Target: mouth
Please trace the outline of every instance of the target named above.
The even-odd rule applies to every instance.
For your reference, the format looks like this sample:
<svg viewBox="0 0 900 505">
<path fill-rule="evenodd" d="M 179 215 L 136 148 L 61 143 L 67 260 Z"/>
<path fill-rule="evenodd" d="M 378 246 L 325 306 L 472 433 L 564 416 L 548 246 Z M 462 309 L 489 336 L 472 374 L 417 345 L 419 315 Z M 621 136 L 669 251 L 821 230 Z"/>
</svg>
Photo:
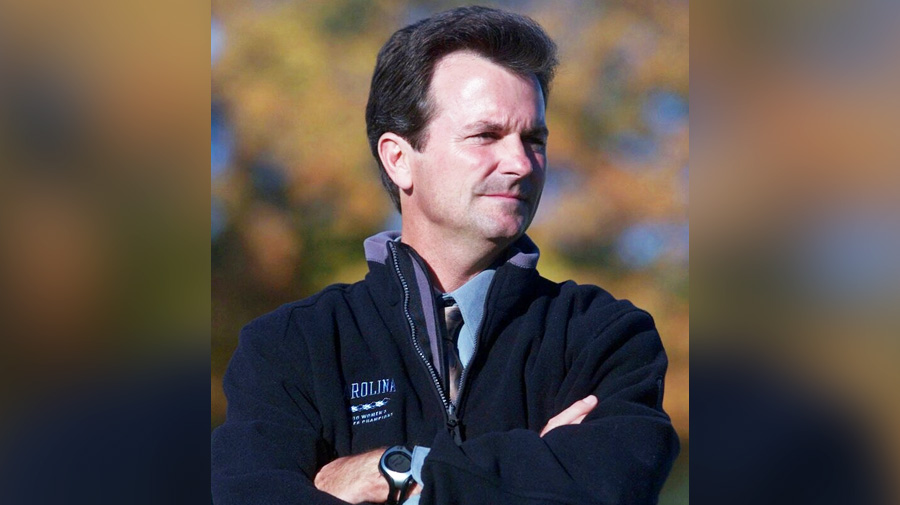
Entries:
<svg viewBox="0 0 900 505">
<path fill-rule="evenodd" d="M 515 201 L 527 202 L 528 200 L 526 196 L 520 194 L 514 193 L 495 193 L 483 195 L 492 198 L 497 198 L 506 200 Z"/>
</svg>

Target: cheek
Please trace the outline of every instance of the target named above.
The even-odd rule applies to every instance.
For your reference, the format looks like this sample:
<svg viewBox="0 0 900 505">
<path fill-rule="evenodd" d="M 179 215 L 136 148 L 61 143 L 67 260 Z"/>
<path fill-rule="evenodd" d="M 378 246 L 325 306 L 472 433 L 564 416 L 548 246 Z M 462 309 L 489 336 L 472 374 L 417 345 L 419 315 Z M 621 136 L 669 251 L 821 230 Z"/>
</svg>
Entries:
<svg viewBox="0 0 900 505">
<path fill-rule="evenodd" d="M 528 155 L 529 159 L 532 163 L 533 168 L 535 172 L 545 172 L 547 165 L 547 156 L 545 152 L 531 151 Z"/>
<path fill-rule="evenodd" d="M 495 156 L 487 149 L 468 146 L 457 146 L 446 151 L 441 157 L 435 160 L 439 163 L 438 169 L 448 184 L 451 180 L 458 188 L 453 189 L 463 192 L 468 192 L 472 185 L 476 184 L 490 174 Z"/>
<path fill-rule="evenodd" d="M 495 168 L 499 159 L 496 153 L 488 146 L 473 146 L 467 148 L 459 149 L 456 154 L 456 163 L 460 170 L 464 173 L 466 178 L 474 178 L 478 180 L 482 179 L 489 175 Z"/>
<path fill-rule="evenodd" d="M 545 156 L 541 158 L 539 163 L 535 165 L 534 170 L 535 177 L 541 181 L 542 184 L 545 179 L 547 172 L 547 167 L 546 158 Z"/>
</svg>

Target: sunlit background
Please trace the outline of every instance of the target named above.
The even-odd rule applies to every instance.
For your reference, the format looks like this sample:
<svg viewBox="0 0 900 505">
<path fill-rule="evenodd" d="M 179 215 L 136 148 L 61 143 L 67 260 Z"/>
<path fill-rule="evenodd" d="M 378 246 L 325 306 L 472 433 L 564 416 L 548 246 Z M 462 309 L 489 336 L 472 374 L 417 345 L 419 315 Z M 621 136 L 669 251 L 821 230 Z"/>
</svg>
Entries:
<svg viewBox="0 0 900 505">
<path fill-rule="evenodd" d="M 213 1 L 211 23 L 205 2 L 4 0 L 0 2 L 0 495 L 2 503 L 170 503 L 178 486 L 200 493 L 186 504 L 208 500 L 207 391 L 211 391 L 211 426 L 223 420 L 221 376 L 242 324 L 285 302 L 311 294 L 331 282 L 357 280 L 365 272 L 360 240 L 397 222 L 380 187 L 365 139 L 363 109 L 376 51 L 392 31 L 452 3 L 353 2 Z M 878 488 L 900 484 L 900 157 L 900 13 L 895 0 L 694 0 L 691 17 L 693 157 L 691 224 L 694 437 L 688 426 L 688 211 L 688 2 L 625 0 L 611 2 L 505 2 L 499 5 L 535 16 L 559 43 L 563 62 L 549 108 L 551 173 L 546 198 L 531 232 L 542 248 L 541 272 L 552 279 L 594 282 L 654 313 L 671 360 L 666 402 L 685 447 L 660 502 L 687 503 L 687 456 L 690 448 L 695 503 L 892 503 L 870 499 Z M 206 351 L 211 273 L 213 302 L 211 383 L 206 383 Z M 208 134 L 211 141 L 212 203 L 206 186 Z M 207 246 L 211 218 L 212 265 Z"/>
<path fill-rule="evenodd" d="M 691 60 L 694 135 L 691 220 L 692 344 L 693 491 L 698 503 L 752 503 L 829 504 L 898 503 L 900 484 L 900 205 L 900 3 L 888 0 L 697 0 L 692 7 Z"/>
<path fill-rule="evenodd" d="M 212 230 L 212 427 L 223 422 L 226 402 L 221 390 L 221 379 L 243 324 L 287 302 L 311 295 L 330 283 L 359 281 L 367 271 L 361 242 L 379 230 L 399 228 L 399 218 L 381 187 L 365 135 L 364 112 L 371 75 L 379 48 L 395 30 L 461 2 L 281 1 L 220 1 L 213 1 L 211 30 L 212 78 L 211 129 Z M 548 111 L 550 169 L 542 203 L 529 234 L 541 248 L 540 272 L 551 280 L 597 284 L 649 311 L 655 318 L 670 359 L 665 405 L 682 440 L 682 453 L 660 503 L 688 503 L 687 464 L 689 449 L 688 388 L 688 179 L 688 2 L 643 1 L 487 2 L 491 5 L 530 15 L 542 25 L 559 45 L 561 63 L 550 97 Z"/>
<path fill-rule="evenodd" d="M 208 229 L 209 224 L 208 161 L 208 7 L 201 2 L 125 2 L 114 0 L 1 0 L 0 5 L 0 503 L 128 503 L 133 505 L 172 502 L 201 503 L 208 496 L 207 359 L 210 318 Z"/>
</svg>

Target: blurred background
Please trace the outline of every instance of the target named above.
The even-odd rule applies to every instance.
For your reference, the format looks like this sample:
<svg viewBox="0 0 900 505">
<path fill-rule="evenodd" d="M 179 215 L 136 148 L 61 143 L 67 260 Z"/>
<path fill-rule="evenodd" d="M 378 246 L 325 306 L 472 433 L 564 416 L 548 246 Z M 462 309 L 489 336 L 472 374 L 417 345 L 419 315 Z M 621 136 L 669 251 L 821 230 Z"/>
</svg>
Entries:
<svg viewBox="0 0 900 505">
<path fill-rule="evenodd" d="M 399 229 L 399 219 L 381 186 L 365 135 L 364 111 L 377 51 L 398 28 L 463 2 L 443 1 L 212 1 L 211 44 L 212 312 L 211 427 L 223 422 L 226 404 L 221 388 L 222 378 L 242 325 L 284 303 L 314 294 L 330 283 L 360 281 L 366 272 L 362 241 L 383 229 Z M 629 1 L 485 2 L 490 5 L 526 14 L 539 21 L 559 45 L 561 62 L 548 104 L 549 174 L 540 209 L 529 232 L 543 252 L 538 270 L 551 280 L 597 284 L 649 311 L 655 318 L 670 359 L 665 405 L 682 439 L 682 453 L 660 502 L 687 503 L 689 441 L 688 394 L 688 176 L 688 1 Z"/>
<path fill-rule="evenodd" d="M 900 3 L 894 1 L 700 0 L 692 4 L 691 63 L 694 132 L 691 223 L 692 341 L 693 498 L 699 503 L 867 504 L 900 502 L 900 315 L 900 64 Z"/>
<path fill-rule="evenodd" d="M 311 294 L 331 282 L 357 280 L 365 270 L 360 242 L 374 231 L 397 226 L 365 142 L 363 109 L 376 51 L 393 30 L 455 3 L 228 1 L 196 2 L 0 0 L 0 496 L 1 503 L 202 503 L 208 500 L 208 434 L 224 416 L 221 376 L 242 324 L 282 303 Z M 533 15 L 560 44 L 562 63 L 549 106 L 551 175 L 532 234 L 542 247 L 541 273 L 552 279 L 594 282 L 654 313 L 671 359 L 666 405 L 685 444 L 661 503 L 687 503 L 688 454 L 696 503 L 897 503 L 900 474 L 900 169 L 900 25 L 899 4 L 893 0 L 694 0 L 691 16 L 694 143 L 691 223 L 693 437 L 688 425 L 688 92 L 688 2 L 625 0 L 613 2 L 503 2 L 494 4 Z M 208 154 L 213 192 L 206 183 Z"/>
<path fill-rule="evenodd" d="M 0 503 L 201 503 L 208 498 L 208 428 L 207 419 L 210 263 L 207 240 L 209 222 L 208 161 L 208 5 L 164 0 L 150 4 L 103 0 L 73 3 L 50 0 L 0 0 L 0 467 Z"/>
</svg>

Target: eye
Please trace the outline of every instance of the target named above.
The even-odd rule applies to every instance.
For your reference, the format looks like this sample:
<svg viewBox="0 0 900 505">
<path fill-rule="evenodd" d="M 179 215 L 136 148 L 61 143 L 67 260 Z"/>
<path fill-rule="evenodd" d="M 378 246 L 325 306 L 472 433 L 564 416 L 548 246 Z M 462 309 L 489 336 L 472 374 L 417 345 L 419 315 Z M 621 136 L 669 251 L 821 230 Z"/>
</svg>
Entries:
<svg viewBox="0 0 900 505">
<path fill-rule="evenodd" d="M 547 141 L 546 138 L 540 137 L 527 137 L 523 139 L 525 143 L 533 146 L 537 149 L 545 149 Z"/>
<path fill-rule="evenodd" d="M 495 140 L 499 138 L 499 134 L 495 132 L 489 131 L 485 132 L 479 133 L 473 136 L 476 138 L 481 139 Z"/>
</svg>

